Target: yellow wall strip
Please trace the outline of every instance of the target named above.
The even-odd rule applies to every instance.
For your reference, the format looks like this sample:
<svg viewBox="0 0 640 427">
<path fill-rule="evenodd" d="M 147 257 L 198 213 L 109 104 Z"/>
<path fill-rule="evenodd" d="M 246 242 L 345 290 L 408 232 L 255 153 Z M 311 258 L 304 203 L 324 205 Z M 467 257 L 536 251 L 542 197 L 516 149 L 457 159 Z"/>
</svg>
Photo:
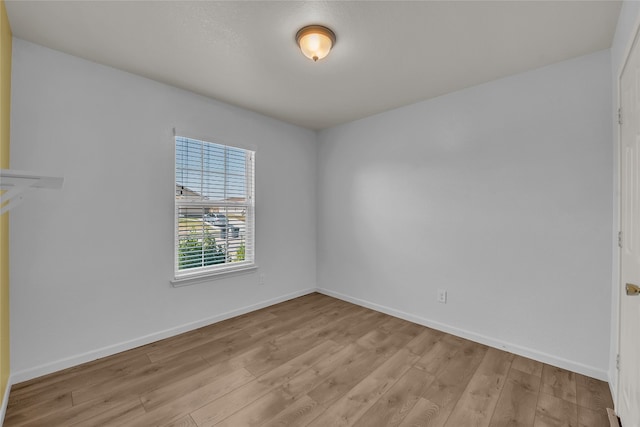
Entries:
<svg viewBox="0 0 640 427">
<path fill-rule="evenodd" d="M 10 124 L 11 76 L 12 42 L 12 35 L 5 6 L 4 0 L 0 0 L 0 168 L 9 169 Z M 5 213 L 0 218 L 0 403 L 3 399 L 10 372 L 9 358 L 10 354 L 9 319 L 9 214 Z"/>
</svg>

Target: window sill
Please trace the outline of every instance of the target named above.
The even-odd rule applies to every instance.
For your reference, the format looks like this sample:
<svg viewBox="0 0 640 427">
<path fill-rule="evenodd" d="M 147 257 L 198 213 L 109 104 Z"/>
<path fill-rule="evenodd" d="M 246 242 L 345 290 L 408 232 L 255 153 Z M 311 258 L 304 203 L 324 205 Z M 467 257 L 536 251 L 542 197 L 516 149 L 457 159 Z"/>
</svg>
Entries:
<svg viewBox="0 0 640 427">
<path fill-rule="evenodd" d="M 256 264 L 250 265 L 210 272 L 194 275 L 175 278 L 169 282 L 174 287 L 182 287 L 204 282 L 216 280 L 238 275 L 253 273 L 259 268 Z"/>
</svg>

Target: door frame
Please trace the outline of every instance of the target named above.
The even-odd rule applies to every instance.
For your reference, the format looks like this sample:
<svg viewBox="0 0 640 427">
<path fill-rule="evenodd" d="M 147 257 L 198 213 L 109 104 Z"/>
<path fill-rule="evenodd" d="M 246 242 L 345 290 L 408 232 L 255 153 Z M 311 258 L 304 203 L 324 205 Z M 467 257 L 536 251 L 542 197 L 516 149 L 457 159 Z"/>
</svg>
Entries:
<svg viewBox="0 0 640 427">
<path fill-rule="evenodd" d="M 620 397 L 619 389 L 620 385 L 620 372 L 617 366 L 617 358 L 620 352 L 621 316 L 621 307 L 623 295 L 622 288 L 622 249 L 618 242 L 618 236 L 622 226 L 622 196 L 621 192 L 622 154 L 621 124 L 619 122 L 619 112 L 622 104 L 621 81 L 622 75 L 627 65 L 633 47 L 636 42 L 640 43 L 640 13 L 638 13 L 631 28 L 630 36 L 623 52 L 622 60 L 617 70 L 615 95 L 617 96 L 613 113 L 613 128 L 615 136 L 614 171 L 614 223 L 613 231 L 614 237 L 613 241 L 612 284 L 612 328 L 611 349 L 610 374 L 609 387 L 613 398 L 615 410 L 619 407 L 618 401 Z M 611 384 L 614 379 L 616 384 Z"/>
</svg>

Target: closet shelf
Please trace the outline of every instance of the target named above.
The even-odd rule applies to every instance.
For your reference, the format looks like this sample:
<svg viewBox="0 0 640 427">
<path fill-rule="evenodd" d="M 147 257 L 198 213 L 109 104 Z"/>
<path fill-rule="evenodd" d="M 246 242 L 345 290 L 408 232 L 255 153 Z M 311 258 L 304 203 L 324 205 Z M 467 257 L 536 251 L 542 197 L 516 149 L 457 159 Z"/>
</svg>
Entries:
<svg viewBox="0 0 640 427">
<path fill-rule="evenodd" d="M 62 177 L 43 176 L 36 173 L 9 169 L 0 169 L 0 188 L 3 192 L 0 195 L 0 215 L 12 209 L 20 203 L 23 199 L 25 194 L 35 189 L 59 189 L 62 187 L 63 179 Z"/>
</svg>

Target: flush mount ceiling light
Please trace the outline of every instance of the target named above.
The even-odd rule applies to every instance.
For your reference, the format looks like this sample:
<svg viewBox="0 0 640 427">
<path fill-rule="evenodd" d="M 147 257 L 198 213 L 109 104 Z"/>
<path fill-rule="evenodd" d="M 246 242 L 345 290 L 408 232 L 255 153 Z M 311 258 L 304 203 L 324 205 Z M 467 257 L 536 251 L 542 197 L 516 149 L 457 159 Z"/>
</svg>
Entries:
<svg viewBox="0 0 640 427">
<path fill-rule="evenodd" d="M 303 54 L 307 57 L 315 62 L 327 56 L 336 41 L 336 37 L 334 32 L 328 28 L 320 25 L 310 25 L 300 29 L 296 35 L 296 40 Z"/>
</svg>

